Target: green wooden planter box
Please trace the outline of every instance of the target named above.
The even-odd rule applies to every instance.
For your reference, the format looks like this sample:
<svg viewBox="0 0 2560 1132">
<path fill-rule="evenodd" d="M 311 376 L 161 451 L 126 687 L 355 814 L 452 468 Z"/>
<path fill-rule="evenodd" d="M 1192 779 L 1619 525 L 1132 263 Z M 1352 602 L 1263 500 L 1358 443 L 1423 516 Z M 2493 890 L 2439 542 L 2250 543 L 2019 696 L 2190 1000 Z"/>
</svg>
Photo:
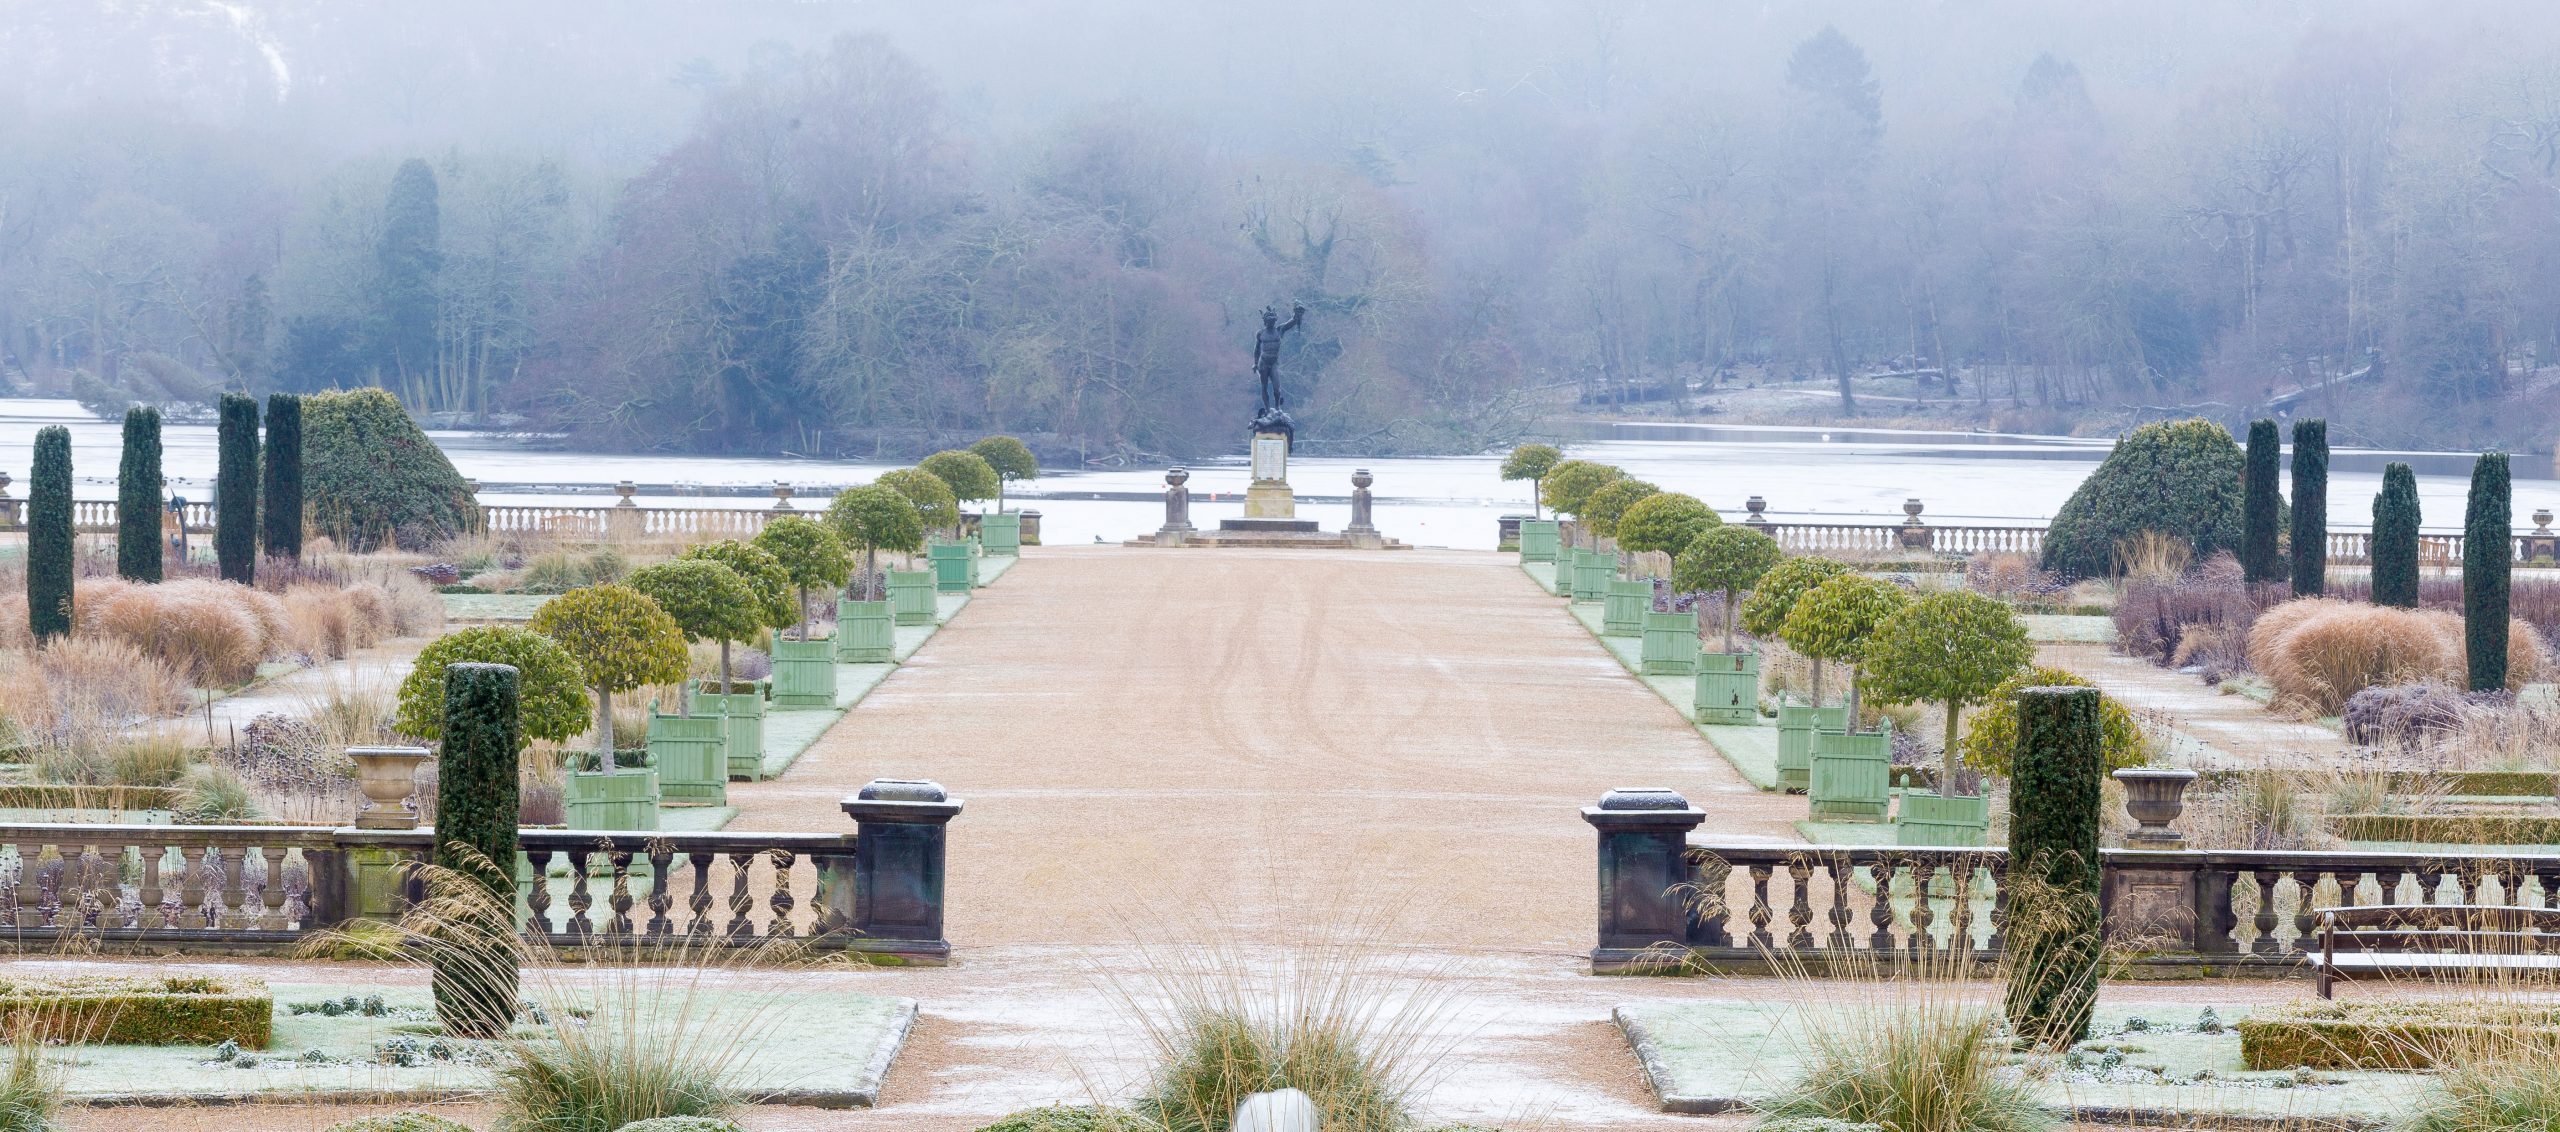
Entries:
<svg viewBox="0 0 2560 1132">
<path fill-rule="evenodd" d="M 1641 635 L 1653 594 L 1653 587 L 1648 580 L 1609 580 L 1603 595 L 1603 635 L 1633 637 Z"/>
<path fill-rule="evenodd" d="M 609 831 L 657 831 L 660 793 L 658 773 L 652 768 L 634 768 L 605 772 L 569 772 L 564 779 L 565 820 L 569 829 Z"/>
<path fill-rule="evenodd" d="M 889 601 L 852 601 L 839 599 L 837 606 L 837 627 L 834 641 L 836 661 L 844 663 L 892 663 L 895 659 L 894 614 Z"/>
<path fill-rule="evenodd" d="M 929 625 L 934 623 L 936 616 L 934 575 L 929 571 L 888 571 L 888 589 L 896 625 Z"/>
<path fill-rule="evenodd" d="M 648 732 L 651 768 L 656 771 L 663 802 L 708 805 L 726 804 L 725 717 L 713 714 L 686 716 L 652 712 Z"/>
<path fill-rule="evenodd" d="M 1615 555 L 1592 551 L 1578 551 L 1572 581 L 1572 599 L 1577 602 L 1603 602 L 1615 572 Z"/>
<path fill-rule="evenodd" d="M 1818 708 L 1789 699 L 1781 701 L 1778 711 L 1779 738 L 1777 767 L 1780 791 L 1791 793 L 1803 792 L 1809 789 L 1815 729 L 1845 730 L 1846 705 Z"/>
<path fill-rule="evenodd" d="M 1581 552 L 1575 548 L 1564 547 L 1559 549 L 1553 563 L 1550 581 L 1550 592 L 1556 596 L 1571 597 L 1575 565 Z"/>
<path fill-rule="evenodd" d="M 1642 616 L 1642 649 L 1639 666 L 1645 675 L 1690 675 L 1695 671 L 1698 657 L 1697 619 L 1694 610 L 1672 613 L 1645 611 Z"/>
<path fill-rule="evenodd" d="M 936 542 L 928 546 L 928 555 L 935 586 L 939 592 L 968 592 L 977 585 L 977 562 L 971 544 L 965 542 L 955 543 Z"/>
<path fill-rule="evenodd" d="M 1897 845 L 1906 846 L 1941 847 L 1978 847 L 1984 843 L 1989 823 L 1988 800 L 1983 796 L 1942 797 L 1932 791 L 1912 789 L 1904 791 L 1895 819 Z"/>
<path fill-rule="evenodd" d="M 1760 654 L 1748 652 L 1731 654 L 1701 651 L 1696 658 L 1693 700 L 1693 718 L 1696 723 L 1747 725 L 1757 721 Z M 1810 744 L 1810 719 L 1808 715 L 1803 743 L 1808 756 Z M 1787 733 L 1781 731 L 1782 762 Z"/>
<path fill-rule="evenodd" d="M 1823 729 L 1815 731 L 1809 785 L 1810 816 L 1815 820 L 1877 822 L 1886 820 L 1890 799 L 1890 729 L 1857 733 Z"/>
<path fill-rule="evenodd" d="M 776 709 L 820 709 L 833 708 L 837 692 L 835 646 L 833 639 L 793 640 L 776 636 L 772 642 L 772 707 Z"/>
<path fill-rule="evenodd" d="M 1557 557 L 1559 538 L 1558 522 L 1553 520 L 1523 520 L 1519 526 L 1519 550 L 1522 562 L 1554 562 Z"/>
<path fill-rule="evenodd" d="M 765 693 L 759 688 L 749 688 L 742 682 L 731 687 L 747 689 L 721 694 L 694 689 L 691 710 L 696 715 L 712 714 L 724 717 L 726 741 L 724 751 L 726 775 L 732 781 L 755 781 L 761 778 L 765 751 L 764 729 L 767 707 Z"/>
<path fill-rule="evenodd" d="M 1014 512 L 985 515 L 980 521 L 980 538 L 985 554 L 993 556 L 1018 556 L 1020 544 L 1020 516 Z"/>
</svg>

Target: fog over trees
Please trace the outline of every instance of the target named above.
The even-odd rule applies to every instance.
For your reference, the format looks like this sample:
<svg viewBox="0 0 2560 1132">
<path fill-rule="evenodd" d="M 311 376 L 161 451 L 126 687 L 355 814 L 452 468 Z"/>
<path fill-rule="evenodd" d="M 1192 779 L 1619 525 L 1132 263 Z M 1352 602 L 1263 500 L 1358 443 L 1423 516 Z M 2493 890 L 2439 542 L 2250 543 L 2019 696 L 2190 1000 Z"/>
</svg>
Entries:
<svg viewBox="0 0 2560 1132">
<path fill-rule="evenodd" d="M 1233 449 L 1253 402 L 1247 345 L 1264 305 L 1310 310 L 1283 363 L 1302 434 L 1325 448 L 1474 451 L 1569 403 L 1704 402 L 1709 388 L 1796 383 L 1808 412 L 1897 419 L 1915 394 L 1969 424 L 2066 430 L 2193 406 L 2228 419 L 2303 394 L 2349 442 L 2546 445 L 2559 414 L 2560 182 L 2560 7 L 2538 2 L 1902 0 L 1329 0 L 1252 6 L 1181 0 L 729 0 L 11 0 L 0 23 L 0 378 L 98 404 L 207 402 L 216 392 L 381 384 L 421 413 L 522 420 L 615 448 L 904 455 L 989 431 L 1018 432 L 1052 453 L 1194 453 Z"/>
</svg>

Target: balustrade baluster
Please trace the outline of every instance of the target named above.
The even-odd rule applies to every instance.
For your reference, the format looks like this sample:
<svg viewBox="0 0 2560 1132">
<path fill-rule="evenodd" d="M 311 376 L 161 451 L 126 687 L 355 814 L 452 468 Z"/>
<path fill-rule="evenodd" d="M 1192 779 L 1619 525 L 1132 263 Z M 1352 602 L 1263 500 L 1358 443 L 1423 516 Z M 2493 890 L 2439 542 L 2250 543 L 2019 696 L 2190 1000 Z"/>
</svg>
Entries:
<svg viewBox="0 0 2560 1132">
<path fill-rule="evenodd" d="M 209 904 L 206 883 L 207 847 L 199 845 L 188 845 L 181 848 L 184 870 L 182 884 L 180 915 L 180 927 L 211 930 L 219 926 L 218 911 Z"/>
<path fill-rule="evenodd" d="M 1826 863 L 1826 868 L 1832 880 L 1832 903 L 1827 917 L 1831 927 L 1825 946 L 1845 954 L 1854 948 L 1854 942 L 1848 929 L 1854 918 L 1850 898 L 1854 869 L 1844 860 L 1834 860 Z"/>
<path fill-rule="evenodd" d="M 571 939 L 583 943 L 592 937 L 594 930 L 589 914 L 593 904 L 589 874 L 591 850 L 581 845 L 566 850 L 572 882 L 567 900 L 569 911 L 566 933 Z"/>
<path fill-rule="evenodd" d="M 1774 940 L 1768 928 L 1774 916 L 1769 903 L 1768 888 L 1772 870 L 1768 864 L 1754 864 L 1749 867 L 1753 886 L 1753 899 L 1749 917 L 1753 925 L 1750 941 L 1753 947 L 1764 951 L 1774 949 Z"/>
<path fill-rule="evenodd" d="M 714 899 L 711 893 L 710 871 L 715 855 L 705 851 L 695 851 L 687 854 L 693 870 L 692 889 L 687 901 L 691 916 L 685 932 L 692 937 L 710 935 L 715 927 L 712 912 Z"/>
<path fill-rule="evenodd" d="M 751 852 L 732 852 L 727 855 L 731 868 L 732 887 L 727 903 L 731 916 L 725 932 L 731 939 L 744 940 L 754 936 L 750 915 L 753 908 L 753 901 L 750 892 L 750 871 L 756 855 Z"/>
<path fill-rule="evenodd" d="M 2316 940 L 2319 909 L 2316 893 L 2317 886 L 2324 874 L 2318 867 L 2306 867 L 2292 871 L 2291 878 L 2297 889 L 2298 901 L 2293 921 L 2295 936 L 2294 946 L 2298 950 L 2306 948 L 2310 941 Z"/>
<path fill-rule="evenodd" d="M 2251 871 L 2257 887 L 2257 907 L 2254 919 L 2254 927 L 2257 935 L 2250 950 L 2252 954 L 2269 955 L 2278 953 L 2276 930 L 2278 919 L 2276 908 L 2276 885 L 2281 873 L 2271 867 L 2262 867 Z"/>
<path fill-rule="evenodd" d="M 121 867 L 125 846 L 114 844 L 93 847 L 98 859 L 90 878 L 97 906 L 92 915 L 92 923 L 101 928 L 125 928 Z"/>
<path fill-rule="evenodd" d="M 611 914 L 606 930 L 609 935 L 619 938 L 634 934 L 629 914 L 635 900 L 630 890 L 630 864 L 633 855 L 629 850 L 616 849 L 608 852 L 607 858 L 611 870 L 612 882 L 608 903 Z"/>
<path fill-rule="evenodd" d="M 43 843 L 20 843 L 16 846 L 19 863 L 19 876 L 16 888 L 17 925 L 22 931 L 44 927 L 41 874 L 44 848 Z"/>
<path fill-rule="evenodd" d="M 524 852 L 531 883 L 526 899 L 527 911 L 525 929 L 528 933 L 547 939 L 555 933 L 549 913 L 553 900 L 550 890 L 549 877 L 550 864 L 555 854 L 553 849 L 541 847 L 525 847 Z"/>
<path fill-rule="evenodd" d="M 1809 928 L 1813 916 L 1809 898 L 1811 864 L 1800 856 L 1789 861 L 1787 867 L 1792 889 L 1792 901 L 1788 914 L 1791 930 L 1788 937 L 1790 949 L 1807 950 L 1813 946 L 1813 936 Z"/>
<path fill-rule="evenodd" d="M 796 937 L 798 933 L 792 919 L 792 913 L 796 905 L 796 898 L 792 891 L 796 858 L 789 850 L 777 848 L 768 852 L 774 880 L 770 897 L 771 919 L 767 936 L 773 938 Z"/>
<path fill-rule="evenodd" d="M 1881 858 L 1869 864 L 1869 875 L 1874 889 L 1867 917 L 1872 928 L 1868 948 L 1879 955 L 1890 954 L 1896 946 L 1892 931 L 1895 919 L 1891 899 L 1896 871 L 1894 862 Z"/>
<path fill-rule="evenodd" d="M 1732 871 L 1731 864 L 1718 857 L 1709 856 L 1699 865 L 1701 899 L 1692 902 L 1696 928 L 1696 937 L 1701 947 L 1729 947 L 1731 920 L 1727 890 Z M 849 873 L 844 883 L 852 883 Z"/>
<path fill-rule="evenodd" d="M 1995 872 L 1992 877 L 1993 889 L 1990 932 L 1986 944 L 1988 950 L 1997 952 L 2005 948 L 2005 938 L 2009 915 L 2009 890 L 2005 882 L 2005 872 Z"/>
<path fill-rule="evenodd" d="M 646 931 L 650 937 L 665 937 L 672 934 L 673 926 L 668 913 L 674 903 L 672 893 L 674 852 L 663 840 L 650 844 L 646 857 L 651 871 L 651 891 L 647 901 L 651 914 Z"/>
<path fill-rule="evenodd" d="M 1974 915 L 1970 905 L 1974 884 L 1975 867 L 1969 858 L 1959 857 L 1950 864 L 1951 894 L 1949 946 L 1961 954 L 1969 954 L 1974 950 L 1973 925 Z"/>
<path fill-rule="evenodd" d="M 234 845 L 221 847 L 218 852 L 222 876 L 218 925 L 227 930 L 238 930 L 247 926 L 245 913 L 247 902 L 245 883 L 245 847 Z"/>
<path fill-rule="evenodd" d="M 284 851 L 281 847 L 267 846 L 260 849 L 264 870 L 264 881 L 262 899 L 265 909 L 260 925 L 263 929 L 274 931 L 286 930 L 287 920 L 284 910 L 287 895 L 284 873 Z"/>
<path fill-rule="evenodd" d="M 164 894 L 161 885 L 161 870 L 166 851 L 165 847 L 153 844 L 140 846 L 141 885 L 139 895 L 140 905 L 137 911 L 136 926 L 143 931 L 157 931 L 167 926 L 168 918 L 163 907 Z"/>
<path fill-rule="evenodd" d="M 1909 952 L 1915 957 L 1932 953 L 1939 948 L 1933 928 L 1936 916 L 1930 895 L 1939 866 L 1934 860 L 1920 859 L 1910 863 L 1911 899 Z"/>
</svg>

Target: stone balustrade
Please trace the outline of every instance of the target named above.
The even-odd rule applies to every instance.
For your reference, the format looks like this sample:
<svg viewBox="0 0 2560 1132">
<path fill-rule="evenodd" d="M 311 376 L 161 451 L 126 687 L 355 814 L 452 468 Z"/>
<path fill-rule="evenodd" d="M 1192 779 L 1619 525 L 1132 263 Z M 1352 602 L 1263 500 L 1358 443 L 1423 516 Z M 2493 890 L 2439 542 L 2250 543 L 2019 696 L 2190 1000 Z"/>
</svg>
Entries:
<svg viewBox="0 0 2560 1132">
<path fill-rule="evenodd" d="M 1640 788 L 1613 792 L 1581 813 L 1599 837 L 1599 936 L 1590 956 L 1595 972 L 1641 972 L 1688 964 L 1729 971 L 1753 971 L 1954 950 L 1996 960 L 2005 940 L 2007 850 L 1863 846 L 1778 846 L 1689 840 L 1704 814 L 1669 789 Z M 2486 903 L 2560 908 L 2560 856 L 2501 857 L 2481 854 L 2318 851 L 2195 851 L 2145 848 L 2103 851 L 2102 898 L 2109 936 L 2128 949 L 2136 966 L 2182 973 L 2267 973 L 2298 968 L 2306 948 L 2316 948 L 2319 910 L 2341 905 Z"/>
<path fill-rule="evenodd" d="M 856 827 L 851 833 L 704 832 L 631 834 L 543 829 L 522 830 L 518 901 L 521 928 L 558 947 L 674 947 L 792 940 L 814 949 L 859 951 L 916 963 L 940 963 L 950 954 L 942 932 L 944 829 L 962 806 L 933 784 L 882 781 L 842 803 Z M 417 867 L 432 852 L 433 830 L 293 825 L 208 826 L 52 823 L 0 823 L 0 906 L 10 910 L 1 934 L 21 952 L 53 952 L 76 942 L 159 953 L 284 954 L 322 932 L 366 920 L 395 921 L 421 893 Z"/>
</svg>

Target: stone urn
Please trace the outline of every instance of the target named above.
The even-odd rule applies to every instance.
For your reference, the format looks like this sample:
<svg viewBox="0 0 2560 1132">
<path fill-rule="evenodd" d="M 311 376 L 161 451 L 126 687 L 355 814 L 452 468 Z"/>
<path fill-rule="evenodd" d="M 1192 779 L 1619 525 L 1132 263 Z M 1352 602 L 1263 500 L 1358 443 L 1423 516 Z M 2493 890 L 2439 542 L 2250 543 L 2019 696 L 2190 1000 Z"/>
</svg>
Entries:
<svg viewBox="0 0 2560 1132">
<path fill-rule="evenodd" d="M 776 501 L 771 509 L 775 511 L 789 511 L 794 509 L 791 500 L 794 496 L 795 490 L 794 486 L 788 483 L 776 482 L 772 490 Z"/>
<path fill-rule="evenodd" d="M 418 824 L 417 815 L 404 804 L 414 791 L 417 767 L 432 756 L 422 747 L 351 747 L 347 753 L 356 766 L 358 785 L 368 801 L 353 823 L 359 829 L 415 829 Z"/>
<path fill-rule="evenodd" d="M 1753 525 L 1766 525 L 1768 521 L 1765 515 L 1768 505 L 1764 498 L 1756 494 L 1747 498 L 1745 507 L 1748 514 L 1745 523 Z"/>
<path fill-rule="evenodd" d="M 2169 827 L 2183 812 L 2183 794 L 2199 775 L 2193 770 L 2151 767 L 2116 770 L 2111 776 L 2124 785 L 2128 794 L 2127 809 L 2139 827 L 2127 837 L 2128 848 L 2174 849 L 2184 845 L 2184 836 Z"/>
<path fill-rule="evenodd" d="M 1176 466 L 1168 470 L 1165 474 L 1165 479 L 1168 485 L 1178 487 L 1184 485 L 1190 477 L 1189 471 L 1185 467 Z"/>
</svg>

